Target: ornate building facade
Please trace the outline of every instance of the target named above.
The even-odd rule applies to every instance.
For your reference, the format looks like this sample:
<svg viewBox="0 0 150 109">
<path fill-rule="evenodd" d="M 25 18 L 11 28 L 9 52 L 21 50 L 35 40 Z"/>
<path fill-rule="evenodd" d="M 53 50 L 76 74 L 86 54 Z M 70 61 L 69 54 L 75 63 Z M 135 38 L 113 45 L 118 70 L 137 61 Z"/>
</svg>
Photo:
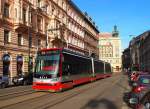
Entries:
<svg viewBox="0 0 150 109">
<path fill-rule="evenodd" d="M 104 60 L 106 62 L 110 63 L 112 67 L 112 71 L 114 72 L 118 72 L 120 71 L 122 66 L 121 57 L 121 40 L 119 36 L 119 31 L 118 33 L 117 28 L 115 25 L 113 33 L 100 33 L 99 36 L 99 58 L 100 60 Z"/>
<path fill-rule="evenodd" d="M 139 50 L 140 44 L 141 36 L 137 36 L 139 37 L 134 37 L 130 42 L 129 46 L 130 50 L 131 62 L 131 70 L 134 69 L 135 69 L 139 70 L 140 62 L 140 48 Z"/>
<path fill-rule="evenodd" d="M 130 42 L 130 46 L 129 44 L 130 49 L 131 61 L 131 68 L 135 68 L 133 67 L 137 68 L 137 70 L 143 71 L 150 72 L 150 30 L 147 31 L 141 34 L 136 37 L 134 37 Z"/>
<path fill-rule="evenodd" d="M 122 67 L 124 71 L 126 71 L 130 69 L 131 67 L 131 61 L 130 48 L 129 47 L 125 49 L 124 50 L 122 53 Z"/>
<path fill-rule="evenodd" d="M 37 50 L 42 48 L 59 47 L 63 47 L 80 53 L 89 55 L 89 53 L 94 53 L 98 57 L 99 52 L 97 47 L 98 45 L 98 39 L 97 35 L 99 31 L 92 20 L 87 14 L 83 14 L 79 8 L 70 0 L 0 0 L 0 75 L 7 75 L 11 78 L 17 75 L 22 72 L 26 73 L 32 70 Z"/>
<path fill-rule="evenodd" d="M 141 35 L 140 48 L 139 46 L 140 58 L 139 56 L 140 60 L 140 70 L 148 72 L 150 72 L 150 30 L 148 31 L 147 31 L 142 34 Z"/>
</svg>

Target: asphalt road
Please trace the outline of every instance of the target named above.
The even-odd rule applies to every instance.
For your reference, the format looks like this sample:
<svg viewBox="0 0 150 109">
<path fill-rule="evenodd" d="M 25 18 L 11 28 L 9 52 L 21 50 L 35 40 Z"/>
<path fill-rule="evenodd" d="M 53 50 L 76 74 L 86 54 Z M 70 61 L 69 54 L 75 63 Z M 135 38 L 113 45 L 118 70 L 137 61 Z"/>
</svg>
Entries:
<svg viewBox="0 0 150 109">
<path fill-rule="evenodd" d="M 117 74 L 109 78 L 100 80 L 90 83 L 83 85 L 81 85 L 63 92 L 58 93 L 42 92 L 37 92 L 32 90 L 30 86 L 24 86 L 9 88 L 4 89 L 0 89 L 0 109 L 129 109 L 123 101 L 123 97 L 124 93 L 129 91 L 130 89 L 128 85 L 128 81 L 127 76 L 121 74 Z"/>
</svg>

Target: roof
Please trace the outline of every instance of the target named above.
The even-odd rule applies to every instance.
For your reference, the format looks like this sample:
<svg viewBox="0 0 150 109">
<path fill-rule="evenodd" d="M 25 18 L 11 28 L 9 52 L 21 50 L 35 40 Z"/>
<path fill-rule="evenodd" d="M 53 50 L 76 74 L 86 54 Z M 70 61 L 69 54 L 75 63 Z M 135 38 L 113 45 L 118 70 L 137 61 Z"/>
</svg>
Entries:
<svg viewBox="0 0 150 109">
<path fill-rule="evenodd" d="M 141 40 L 145 40 L 146 38 L 150 36 L 150 30 L 147 31 L 141 34 L 136 37 L 133 38 L 130 42 L 129 46 L 130 46 L 140 43 Z"/>
<path fill-rule="evenodd" d="M 112 37 L 112 34 L 107 32 L 105 33 L 101 33 L 100 32 L 99 37 L 103 37 L 107 38 L 108 37 Z"/>
<path fill-rule="evenodd" d="M 97 27 L 89 18 L 89 17 L 86 16 L 79 8 L 73 1 L 74 0 L 68 0 L 68 1 L 73 8 L 81 15 L 83 16 L 84 20 L 88 21 L 86 22 L 89 23 L 94 30 L 99 33 L 99 31 Z"/>
</svg>

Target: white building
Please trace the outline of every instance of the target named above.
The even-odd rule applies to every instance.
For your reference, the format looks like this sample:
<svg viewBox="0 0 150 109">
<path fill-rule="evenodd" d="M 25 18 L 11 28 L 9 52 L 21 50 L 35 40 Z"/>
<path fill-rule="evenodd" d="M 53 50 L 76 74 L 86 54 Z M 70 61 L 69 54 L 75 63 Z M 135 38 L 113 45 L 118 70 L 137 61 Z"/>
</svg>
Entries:
<svg viewBox="0 0 150 109">
<path fill-rule="evenodd" d="M 122 64 L 121 59 L 121 40 L 119 36 L 119 32 L 117 30 L 117 26 L 114 26 L 114 31 L 111 33 L 100 33 L 99 36 L 99 58 L 100 60 L 104 60 L 105 62 L 109 62 L 111 64 L 113 72 L 120 72 Z"/>
</svg>

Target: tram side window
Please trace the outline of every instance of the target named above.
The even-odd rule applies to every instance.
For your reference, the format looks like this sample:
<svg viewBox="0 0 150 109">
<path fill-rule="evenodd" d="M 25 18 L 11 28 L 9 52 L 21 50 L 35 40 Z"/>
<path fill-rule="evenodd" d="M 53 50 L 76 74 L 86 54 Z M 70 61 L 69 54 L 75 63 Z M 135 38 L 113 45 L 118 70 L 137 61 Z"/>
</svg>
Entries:
<svg viewBox="0 0 150 109">
<path fill-rule="evenodd" d="M 95 73 L 103 73 L 104 71 L 104 66 L 102 62 L 95 61 L 94 63 L 95 69 Z"/>
<path fill-rule="evenodd" d="M 111 73 L 111 68 L 110 64 L 106 64 L 106 71 L 107 73 Z"/>
<path fill-rule="evenodd" d="M 65 54 L 64 55 L 63 69 L 63 75 L 74 75 L 78 73 L 78 69 L 77 71 L 78 67 L 77 69 L 78 66 L 78 63 L 76 57 L 71 55 Z M 69 73 L 71 74 L 68 74 Z"/>
<path fill-rule="evenodd" d="M 72 71 L 71 69 L 71 65 L 69 63 L 65 62 L 63 62 L 63 66 L 62 71 L 63 69 L 63 75 L 66 76 L 70 75 Z"/>
<path fill-rule="evenodd" d="M 92 65 L 91 60 L 86 60 L 85 65 L 86 67 L 85 72 L 89 74 L 90 73 L 92 73 L 92 69 L 91 66 L 92 66 L 91 63 Z"/>
<path fill-rule="evenodd" d="M 72 59 L 70 55 L 66 54 L 64 54 L 64 60 L 62 64 L 62 71 L 64 76 L 68 76 L 72 74 Z"/>
<path fill-rule="evenodd" d="M 91 60 L 87 59 L 83 59 L 82 57 L 79 61 L 80 65 L 79 63 L 79 67 L 78 70 L 79 68 L 79 73 L 85 75 L 85 74 L 89 74 L 92 73 L 91 62 Z"/>
<path fill-rule="evenodd" d="M 74 72 L 75 74 L 86 75 L 84 74 L 89 74 L 91 70 L 91 66 L 90 68 L 91 64 L 91 61 L 87 59 L 81 58 L 77 58 L 73 68 L 74 68 Z"/>
<path fill-rule="evenodd" d="M 81 73 L 80 72 L 81 68 L 80 70 L 81 63 L 78 59 L 77 57 L 73 56 L 72 57 L 71 63 L 72 69 L 72 75 L 76 75 Z"/>
<path fill-rule="evenodd" d="M 91 68 L 91 61 L 90 60 L 79 57 L 74 56 L 66 54 L 64 54 L 63 70 L 63 72 L 64 76 L 68 70 L 68 73 L 69 71 L 71 75 L 76 75 L 80 74 L 80 75 L 88 73 L 92 71 Z M 66 71 L 68 65 L 69 65 L 69 69 Z"/>
<path fill-rule="evenodd" d="M 81 61 L 77 68 L 78 68 L 79 74 L 83 74 L 85 70 L 85 66 L 83 62 L 84 61 Z"/>
</svg>

